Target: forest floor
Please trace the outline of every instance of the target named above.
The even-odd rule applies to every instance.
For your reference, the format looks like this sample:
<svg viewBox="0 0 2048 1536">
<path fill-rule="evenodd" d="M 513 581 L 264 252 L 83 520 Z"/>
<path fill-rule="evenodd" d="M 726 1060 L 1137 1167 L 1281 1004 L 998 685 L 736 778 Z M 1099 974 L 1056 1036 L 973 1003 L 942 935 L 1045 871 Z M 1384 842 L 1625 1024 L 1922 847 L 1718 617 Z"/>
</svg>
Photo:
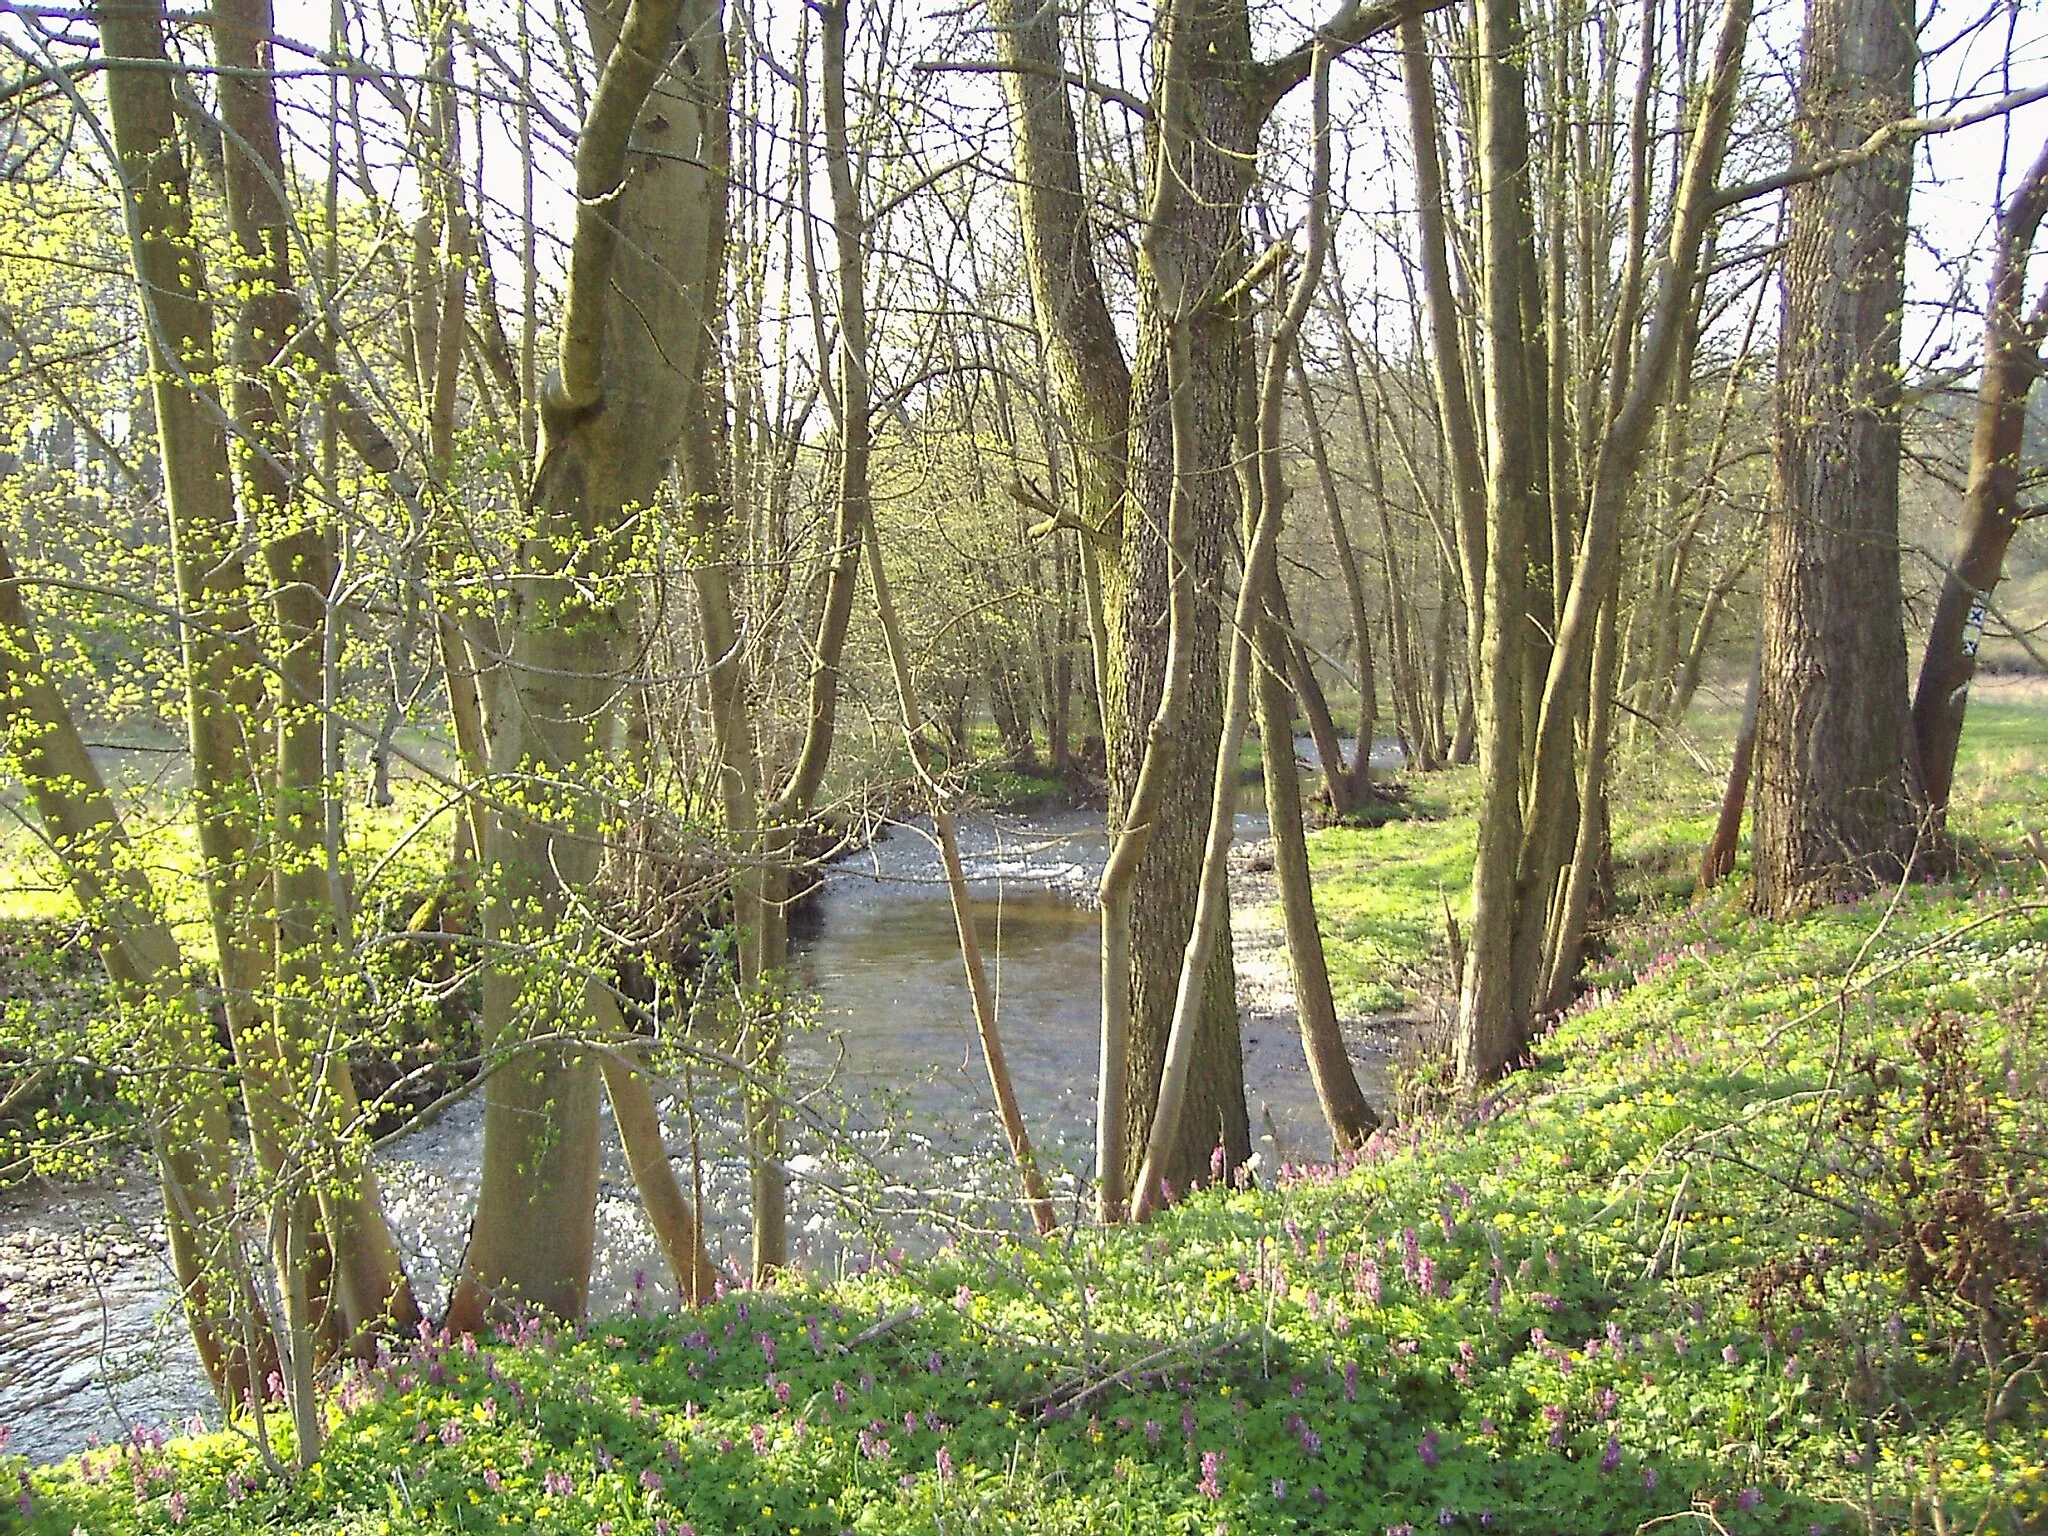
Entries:
<svg viewBox="0 0 2048 1536">
<path fill-rule="evenodd" d="M 434 1340 L 344 1382 L 324 1457 L 298 1480 L 270 1476 L 246 1426 L 104 1448 L 56 1469 L 20 1466 L 19 1525 L 39 1533 L 528 1531 L 596 1536 L 874 1532 L 1628 1532 L 1648 1527 L 1738 1532 L 2048 1529 L 2048 996 L 2048 877 L 2025 838 L 2048 825 L 2048 708 L 1989 688 L 1972 706 L 1951 873 L 1777 926 L 1749 916 L 1742 877 L 1696 896 L 1691 871 L 1714 809 L 1716 746 L 1650 743 L 1626 759 L 1616 820 L 1617 907 L 1579 1002 L 1489 1099 L 1404 1122 L 1354 1163 L 1196 1195 L 1143 1229 L 958 1244 L 927 1263 L 879 1263 L 836 1284 L 736 1293 L 696 1315 L 621 1316 L 572 1333 L 539 1327 L 471 1347 Z M 1417 789 L 1410 819 L 1318 833 L 1312 844 L 1333 968 L 1355 1011 L 1439 1000 L 1470 857 L 1470 779 L 1454 773 Z"/>
</svg>

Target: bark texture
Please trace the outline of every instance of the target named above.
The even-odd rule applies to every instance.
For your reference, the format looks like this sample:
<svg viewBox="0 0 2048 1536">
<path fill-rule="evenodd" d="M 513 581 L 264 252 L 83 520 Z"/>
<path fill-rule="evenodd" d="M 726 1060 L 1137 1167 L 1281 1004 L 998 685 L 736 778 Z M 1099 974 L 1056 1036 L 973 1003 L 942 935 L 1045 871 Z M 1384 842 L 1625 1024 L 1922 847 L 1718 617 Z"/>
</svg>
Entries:
<svg viewBox="0 0 2048 1536">
<path fill-rule="evenodd" d="M 1778 407 L 1763 616 L 1763 653 L 1755 779 L 1755 898 L 1760 911 L 1777 918 L 1899 876 L 1911 852 L 1918 818 L 1909 761 L 1910 727 L 1898 546 L 1901 318 L 1911 153 L 1902 146 L 1790 190 L 1783 278 Z M 1896 0 L 1810 0 L 1804 36 L 1795 154 L 1807 162 L 1860 143 L 1879 126 L 1911 115 L 1916 44 L 1912 9 Z"/>
</svg>

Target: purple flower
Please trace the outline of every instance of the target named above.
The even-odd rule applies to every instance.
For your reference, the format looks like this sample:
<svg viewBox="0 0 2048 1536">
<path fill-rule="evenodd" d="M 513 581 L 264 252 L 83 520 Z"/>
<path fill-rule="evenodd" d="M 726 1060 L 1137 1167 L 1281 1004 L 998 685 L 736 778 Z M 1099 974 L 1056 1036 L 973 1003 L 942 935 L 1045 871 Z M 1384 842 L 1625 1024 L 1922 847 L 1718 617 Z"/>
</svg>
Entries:
<svg viewBox="0 0 2048 1536">
<path fill-rule="evenodd" d="M 1744 1489 L 1738 1497 L 1738 1507 L 1745 1512 L 1752 1512 L 1761 1504 L 1763 1496 L 1760 1489 L 1752 1486 Z"/>
<path fill-rule="evenodd" d="M 1217 1480 L 1217 1475 L 1223 1453 L 1219 1451 L 1204 1451 L 1201 1458 L 1202 1477 L 1198 1487 L 1205 1497 L 1213 1501 L 1221 1499 L 1222 1491 Z"/>
<path fill-rule="evenodd" d="M 1613 1473 L 1619 1466 L 1622 1458 L 1622 1448 L 1617 1436 L 1610 1432 L 1600 1463 L 1600 1469 L 1603 1474 Z"/>
<path fill-rule="evenodd" d="M 1447 1506 L 1440 1508 L 1437 1522 L 1440 1527 L 1448 1529 L 1456 1523 L 1457 1516 L 1455 1511 Z"/>
<path fill-rule="evenodd" d="M 777 1360 L 777 1351 L 775 1342 L 772 1336 L 765 1331 L 757 1335 L 757 1342 L 767 1365 L 771 1370 L 775 1367 Z"/>
<path fill-rule="evenodd" d="M 1418 1455 L 1426 1467 L 1433 1469 L 1440 1463 L 1439 1435 L 1433 1431 L 1424 1434 L 1418 1442 Z"/>
<path fill-rule="evenodd" d="M 1288 1485 L 1283 1478 L 1273 1478 L 1271 1485 L 1271 1497 L 1277 1501 L 1284 1501 L 1287 1495 Z"/>
<path fill-rule="evenodd" d="M 1322 1445 L 1322 1439 L 1318 1432 L 1304 1425 L 1299 1434 L 1300 1443 L 1305 1454 L 1310 1457 L 1318 1455 Z"/>
<path fill-rule="evenodd" d="M 651 1492 L 660 1492 L 663 1488 L 663 1481 L 659 1474 L 650 1468 L 642 1470 L 638 1477 L 639 1484 L 644 1491 Z"/>
<path fill-rule="evenodd" d="M 1343 1375 L 1345 1400 L 1351 1402 L 1356 1402 L 1359 1374 L 1359 1364 L 1355 1361 L 1346 1361 Z"/>
<path fill-rule="evenodd" d="M 1153 1445 L 1157 1445 L 1161 1436 L 1162 1430 L 1158 1422 L 1147 1418 L 1143 1426 L 1143 1433 L 1148 1442 Z"/>
<path fill-rule="evenodd" d="M 500 1492 L 502 1488 L 502 1476 L 495 1468 L 487 1467 L 482 1474 L 482 1479 L 487 1490 L 494 1494 Z"/>
<path fill-rule="evenodd" d="M 848 1389 L 843 1381 L 835 1380 L 832 1389 L 832 1394 L 835 1405 L 842 1409 L 847 1406 L 848 1398 Z"/>
<path fill-rule="evenodd" d="M 936 1469 L 941 1482 L 951 1482 L 955 1474 L 953 1462 L 949 1452 L 945 1446 L 940 1446 L 936 1453 Z"/>
<path fill-rule="evenodd" d="M 1180 1417 L 1180 1424 L 1185 1437 L 1192 1437 L 1195 1432 L 1197 1425 L 1196 1417 L 1191 1405 L 1184 1405 Z"/>
<path fill-rule="evenodd" d="M 544 1473 L 544 1490 L 549 1497 L 566 1498 L 572 1494 L 574 1486 L 572 1477 L 568 1473 L 551 1470 Z"/>
<path fill-rule="evenodd" d="M 1642 1486 L 1646 1492 L 1653 1492 L 1656 1488 L 1659 1480 L 1657 1470 L 1651 1466 L 1644 1466 L 1641 1475 Z"/>
</svg>

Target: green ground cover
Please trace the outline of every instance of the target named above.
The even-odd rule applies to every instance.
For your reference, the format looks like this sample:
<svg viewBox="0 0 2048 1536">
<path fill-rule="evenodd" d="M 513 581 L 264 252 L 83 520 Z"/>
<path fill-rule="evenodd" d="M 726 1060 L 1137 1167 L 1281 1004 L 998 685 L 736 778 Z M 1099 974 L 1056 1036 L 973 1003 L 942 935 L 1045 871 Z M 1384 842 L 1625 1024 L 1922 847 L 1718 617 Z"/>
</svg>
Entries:
<svg viewBox="0 0 2048 1536">
<path fill-rule="evenodd" d="M 960 1243 L 928 1263 L 884 1263 L 837 1283 L 734 1295 L 695 1316 L 648 1308 L 571 1334 L 542 1328 L 469 1346 L 437 1340 L 351 1377 L 332 1403 L 333 1438 L 317 1469 L 295 1481 L 267 1474 L 243 1427 L 99 1450 L 56 1469 L 20 1468 L 24 1530 L 376 1533 L 508 1530 L 636 1536 L 724 1533 L 1466 1531 L 1504 1532 L 2042 1530 L 2048 1493 L 2048 1105 L 2042 1092 L 2048 877 L 2018 843 L 2048 802 L 2037 716 L 1975 709 L 1952 875 L 1774 927 L 1748 917 L 1738 881 L 1695 903 L 1683 872 L 1701 831 L 1700 782 L 1641 768 L 1625 781 L 1645 808 L 1617 847 L 1623 911 L 1580 1004 L 1488 1101 L 1388 1131 L 1354 1167 L 1290 1172 L 1257 1188 L 1201 1193 L 1142 1230 L 1066 1235 L 1051 1243 Z M 1425 788 L 1421 817 L 1316 836 L 1326 926 L 1347 987 L 1374 982 L 1384 957 L 1421 966 L 1470 865 L 1462 779 Z"/>
</svg>

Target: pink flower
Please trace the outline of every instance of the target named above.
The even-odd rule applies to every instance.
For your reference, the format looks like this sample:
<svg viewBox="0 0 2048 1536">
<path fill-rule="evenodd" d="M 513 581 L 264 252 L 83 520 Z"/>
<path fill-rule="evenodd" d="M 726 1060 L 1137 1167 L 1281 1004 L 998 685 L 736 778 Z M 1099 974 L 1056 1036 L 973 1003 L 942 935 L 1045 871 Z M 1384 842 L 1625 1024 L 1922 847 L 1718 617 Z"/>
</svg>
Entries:
<svg viewBox="0 0 2048 1536">
<path fill-rule="evenodd" d="M 187 1509 L 187 1497 L 182 1491 L 174 1491 L 170 1496 L 168 1503 L 168 1511 L 173 1524 L 182 1525 L 186 1517 Z"/>
<path fill-rule="evenodd" d="M 502 1478 L 499 1472 L 493 1467 L 487 1467 L 482 1474 L 482 1479 L 488 1491 L 495 1494 L 502 1490 Z"/>
<path fill-rule="evenodd" d="M 1219 1451 L 1204 1451 L 1201 1459 L 1202 1477 L 1198 1487 L 1205 1497 L 1213 1501 L 1221 1498 L 1222 1492 L 1217 1477 L 1223 1452 Z"/>
</svg>

